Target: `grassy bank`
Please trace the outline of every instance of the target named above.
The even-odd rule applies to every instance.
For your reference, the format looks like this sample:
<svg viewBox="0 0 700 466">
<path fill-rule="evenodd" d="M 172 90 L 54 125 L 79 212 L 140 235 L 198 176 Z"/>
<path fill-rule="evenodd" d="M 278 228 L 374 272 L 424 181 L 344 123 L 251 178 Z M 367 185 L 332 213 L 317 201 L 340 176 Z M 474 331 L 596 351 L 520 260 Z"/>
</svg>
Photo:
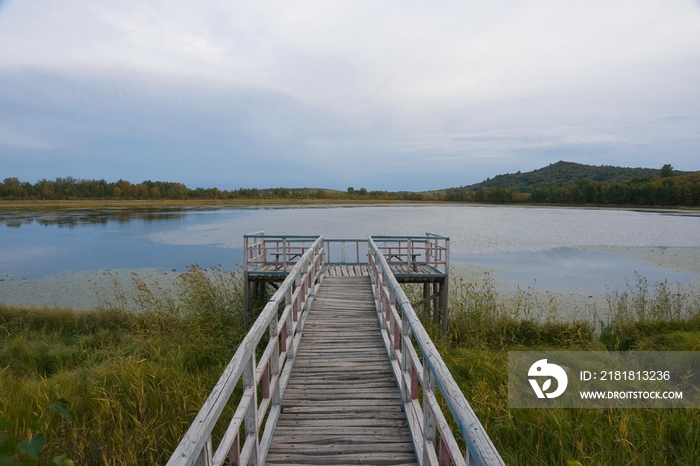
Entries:
<svg viewBox="0 0 700 466">
<path fill-rule="evenodd" d="M 552 314 L 553 301 L 535 305 L 527 293 L 506 298 L 500 295 L 488 280 L 479 286 L 469 283 L 455 283 L 450 299 L 452 316 L 449 335 L 443 341 L 443 353 L 452 373 L 508 465 L 563 465 L 580 463 L 584 465 L 645 465 L 700 464 L 700 409 L 507 409 L 507 350 L 653 350 L 700 351 L 700 297 L 691 292 L 681 292 L 664 283 L 650 287 L 641 277 L 636 284 L 608 295 L 608 311 L 597 324 L 586 321 L 561 322 Z"/>
<path fill-rule="evenodd" d="M 116 290 L 98 311 L 85 312 L 51 309 L 24 309 L 0 306 L 0 419 L 8 420 L 7 433 L 17 441 L 29 439 L 33 433 L 31 422 L 48 414 L 43 464 L 52 464 L 52 457 L 64 454 L 79 464 L 163 464 L 176 446 L 250 325 L 241 312 L 241 277 L 226 271 L 193 269 L 180 276 L 175 291 L 165 292 L 136 279 L 133 290 Z M 699 410 L 583 409 L 507 409 L 507 351 L 513 349 L 599 350 L 606 349 L 700 350 L 700 302 L 695 294 L 679 292 L 664 284 L 650 287 L 644 282 L 608 296 L 609 312 L 598 322 L 561 322 L 555 317 L 556 302 L 536 303 L 527 292 L 505 298 L 488 279 L 480 285 L 458 281 L 451 286 L 449 335 L 433 335 L 448 365 L 507 464 L 566 465 L 569 460 L 594 465 L 698 464 L 700 453 L 700 414 Z M 74 415 L 69 418 L 50 413 L 49 406 L 63 397 Z"/>
</svg>

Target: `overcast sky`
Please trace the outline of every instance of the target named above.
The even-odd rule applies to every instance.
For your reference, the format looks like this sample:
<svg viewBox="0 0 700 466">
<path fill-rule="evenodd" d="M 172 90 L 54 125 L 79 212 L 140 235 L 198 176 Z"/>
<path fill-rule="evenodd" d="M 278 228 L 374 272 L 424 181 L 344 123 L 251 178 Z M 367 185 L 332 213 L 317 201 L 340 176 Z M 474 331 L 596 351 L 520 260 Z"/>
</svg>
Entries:
<svg viewBox="0 0 700 466">
<path fill-rule="evenodd" d="M 700 0 L 448 1 L 343 1 L 39 0 L 0 0 L 0 179 L 12 176 L 27 181 L 60 177 L 179 181 L 191 187 L 307 187 L 423 190 L 470 184 L 498 174 L 532 170 L 562 160 L 598 165 L 660 167 L 667 162 L 680 170 L 700 170 Z"/>
</svg>

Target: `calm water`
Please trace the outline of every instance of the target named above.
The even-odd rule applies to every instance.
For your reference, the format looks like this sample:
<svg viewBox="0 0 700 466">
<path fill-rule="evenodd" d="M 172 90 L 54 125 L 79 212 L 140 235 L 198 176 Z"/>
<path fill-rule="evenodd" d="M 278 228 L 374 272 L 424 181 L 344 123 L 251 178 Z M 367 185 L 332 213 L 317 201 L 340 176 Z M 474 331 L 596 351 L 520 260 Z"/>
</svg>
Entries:
<svg viewBox="0 0 700 466">
<path fill-rule="evenodd" d="M 269 234 L 320 234 L 330 238 L 364 238 L 370 235 L 422 234 L 429 231 L 451 237 L 451 259 L 453 263 L 473 264 L 499 271 L 497 279 L 507 285 L 551 290 L 603 294 L 607 287 L 616 287 L 633 278 L 635 271 L 653 282 L 665 280 L 687 284 L 697 277 L 691 273 L 664 267 L 616 253 L 580 250 L 581 247 L 700 248 L 700 217 L 695 214 L 583 209 L 469 206 L 459 205 L 405 206 L 199 209 L 150 212 L 120 211 L 82 211 L 49 213 L 0 213 L 0 276 L 39 277 L 69 271 L 148 268 L 183 271 L 188 264 L 218 265 L 231 270 L 242 262 L 242 234 L 263 230 Z"/>
</svg>

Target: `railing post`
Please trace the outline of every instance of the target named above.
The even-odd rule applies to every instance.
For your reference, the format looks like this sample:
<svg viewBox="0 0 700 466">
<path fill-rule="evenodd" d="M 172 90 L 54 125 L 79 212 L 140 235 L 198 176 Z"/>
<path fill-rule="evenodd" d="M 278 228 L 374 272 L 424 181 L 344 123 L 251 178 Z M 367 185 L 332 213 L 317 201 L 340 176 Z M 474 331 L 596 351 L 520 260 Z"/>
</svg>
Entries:
<svg viewBox="0 0 700 466">
<path fill-rule="evenodd" d="M 282 245 L 283 249 L 282 254 L 283 252 L 283 269 L 286 273 L 287 269 L 287 257 L 288 259 L 287 252 L 287 239 L 283 237 Z"/>
<path fill-rule="evenodd" d="M 323 266 L 324 268 L 327 261 L 325 245 L 325 241 L 321 244 L 320 253 L 320 264 L 323 271 Z"/>
<path fill-rule="evenodd" d="M 400 384 L 401 388 L 401 394 L 404 405 L 411 401 L 411 388 L 407 383 L 407 379 L 413 375 L 410 369 L 412 366 L 412 362 L 410 352 L 408 348 L 408 343 L 410 340 L 410 325 L 408 321 L 402 313 L 401 326 L 401 369 L 403 376 Z"/>
<path fill-rule="evenodd" d="M 316 267 L 315 256 L 311 255 L 308 262 L 303 265 L 305 286 L 306 287 L 304 297 L 305 303 L 304 310 L 307 311 L 310 309 L 310 303 L 308 299 L 313 290 L 313 286 Z"/>
<path fill-rule="evenodd" d="M 448 332 L 448 323 L 449 315 L 448 310 L 449 288 L 449 237 L 445 241 L 445 261 L 444 282 L 442 292 L 441 312 L 442 316 L 442 323 L 441 329 L 444 336 Z"/>
<path fill-rule="evenodd" d="M 244 316 L 248 316 L 250 312 L 250 283 L 248 271 L 244 271 Z"/>
<path fill-rule="evenodd" d="M 431 408 L 429 399 L 429 395 L 433 394 L 435 387 L 435 382 L 428 361 L 424 360 L 423 365 L 423 442 L 423 465 L 434 465 L 436 456 L 435 448 L 436 432 L 436 420 Z"/>
<path fill-rule="evenodd" d="M 297 319 L 297 305 L 292 298 L 293 292 L 291 285 L 285 293 L 285 307 L 288 303 L 291 307 L 291 312 L 287 318 L 286 325 L 287 333 L 286 337 L 290 339 L 289 345 L 287 346 L 288 356 L 286 356 L 290 359 L 295 359 L 294 334 L 294 324 Z"/>
<path fill-rule="evenodd" d="M 379 290 L 377 300 L 378 298 L 377 308 L 380 312 L 383 308 L 384 296 L 383 288 L 384 284 L 384 278 L 382 273 L 379 270 L 377 273 L 377 283 L 380 288 Z M 385 329 L 385 324 L 382 322 L 380 322 L 380 326 Z"/>
<path fill-rule="evenodd" d="M 243 385 L 244 389 L 250 387 L 253 389 L 251 403 L 246 411 L 244 421 L 246 436 L 246 442 L 248 442 L 252 435 L 254 444 L 250 455 L 247 462 L 247 466 L 257 466 L 258 462 L 259 439 L 257 425 L 257 406 L 258 408 L 255 374 L 256 370 L 255 357 L 255 352 L 254 350 L 246 363 L 242 376 L 243 378 Z"/>
<path fill-rule="evenodd" d="M 394 317 L 393 320 L 393 326 L 394 350 L 392 359 L 396 359 L 395 358 L 396 351 L 400 349 L 401 341 L 401 334 L 402 330 L 399 326 L 399 321 L 398 323 Z M 390 292 L 389 298 L 389 302 L 390 312 L 392 309 L 397 309 L 396 304 L 396 300 L 394 294 Z M 392 317 L 395 315 L 392 311 Z"/>
<path fill-rule="evenodd" d="M 284 322 L 281 330 L 280 337 L 280 351 L 284 352 L 287 351 L 287 339 L 288 331 L 287 331 L 289 320 L 289 315 L 286 320 Z"/>
<path fill-rule="evenodd" d="M 229 462 L 230 466 L 240 466 L 240 445 L 239 436 L 237 433 L 234 440 L 229 453 Z"/>
<path fill-rule="evenodd" d="M 244 236 L 244 271 L 248 271 L 248 263 L 249 245 L 249 241 L 248 236 Z"/>
<path fill-rule="evenodd" d="M 213 460 L 212 441 L 210 434 L 208 439 L 193 466 L 213 466 Z"/>
<path fill-rule="evenodd" d="M 272 317 L 269 329 L 269 335 L 270 341 L 277 340 L 276 348 L 270 358 L 268 365 L 270 373 L 270 378 L 273 379 L 279 377 L 280 369 L 279 359 L 280 359 L 280 349 L 278 330 L 278 317 L 276 312 Z M 273 386 L 273 392 L 269 394 L 273 406 L 280 404 L 280 384 L 279 381 Z"/>
<path fill-rule="evenodd" d="M 385 324 L 384 326 L 387 332 L 387 335 L 391 336 L 391 305 L 389 295 L 384 296 L 384 293 L 382 293 L 383 297 L 384 322 Z"/>
<path fill-rule="evenodd" d="M 451 464 L 449 452 L 447 445 L 441 436 L 440 443 L 440 447 L 438 459 L 440 461 L 438 462 L 439 466 L 448 466 Z M 467 458 L 467 466 L 469 460 Z"/>
</svg>

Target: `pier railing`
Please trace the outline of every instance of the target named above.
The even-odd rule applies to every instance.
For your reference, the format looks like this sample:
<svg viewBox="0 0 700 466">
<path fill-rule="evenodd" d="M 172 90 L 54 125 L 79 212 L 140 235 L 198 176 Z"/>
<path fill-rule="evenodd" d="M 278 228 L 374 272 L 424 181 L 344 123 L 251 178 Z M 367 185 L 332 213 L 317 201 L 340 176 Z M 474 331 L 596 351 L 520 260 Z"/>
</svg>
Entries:
<svg viewBox="0 0 700 466">
<path fill-rule="evenodd" d="M 437 271 L 447 274 L 449 270 L 449 238 L 427 232 L 425 236 L 376 236 L 372 237 L 390 265 L 406 265 L 413 269 L 419 265 L 430 265 Z M 263 231 L 244 235 L 244 267 L 246 271 L 262 266 L 272 266 L 285 273 L 291 268 L 318 237 L 299 235 L 265 235 Z M 324 239 L 325 261 L 326 265 L 367 265 L 368 239 L 329 239 Z"/>
<path fill-rule="evenodd" d="M 263 231 L 244 235 L 244 267 L 246 271 L 262 266 L 271 266 L 278 270 L 285 272 L 292 268 L 304 253 L 318 237 L 316 236 L 278 235 L 265 235 Z M 358 265 L 367 263 L 367 239 L 324 239 L 325 261 L 326 265 Z"/>
<path fill-rule="evenodd" d="M 304 321 L 322 279 L 325 252 L 323 237 L 318 237 L 307 245 L 284 281 L 267 303 L 238 349 L 184 437 L 168 462 L 168 466 L 221 466 L 228 458 L 231 465 L 260 465 L 264 463 L 281 410 L 281 400 L 289 380 Z M 226 422 L 221 416 L 238 383 L 241 382 L 242 396 L 218 445 L 213 446 L 212 433 L 218 422 Z M 265 242 L 254 239 L 249 245 L 246 238 L 246 255 L 249 250 L 262 254 Z M 262 353 L 260 360 L 256 362 L 256 352 L 266 332 L 269 339 Z"/>
<path fill-rule="evenodd" d="M 287 235 L 283 236 L 271 235 L 265 235 L 262 231 L 247 235 L 244 235 L 244 268 L 246 271 L 256 267 L 268 265 L 273 266 L 284 272 L 289 271 L 300 259 L 304 254 L 319 237 L 315 236 Z"/>
<path fill-rule="evenodd" d="M 375 240 L 383 242 L 383 238 L 370 237 L 369 242 L 369 266 L 375 300 L 384 340 L 396 378 L 399 383 L 402 400 L 420 466 L 454 464 L 487 466 L 504 465 L 503 461 L 438 352 L 401 287 L 394 276 L 386 259 L 386 248 L 376 244 Z M 450 415 L 455 422 L 466 445 L 466 453 L 462 453 L 438 400 L 438 390 L 446 404 Z M 419 387 L 422 388 L 422 403 L 419 397 Z"/>
<path fill-rule="evenodd" d="M 443 273 L 447 274 L 449 270 L 449 238 L 431 233 L 426 233 L 426 236 L 371 236 L 377 248 L 383 255 L 389 265 L 406 264 L 411 270 L 420 265 L 428 265 Z"/>
<path fill-rule="evenodd" d="M 367 264 L 367 249 L 368 239 L 325 239 L 326 251 L 326 265 L 360 265 Z"/>
</svg>

